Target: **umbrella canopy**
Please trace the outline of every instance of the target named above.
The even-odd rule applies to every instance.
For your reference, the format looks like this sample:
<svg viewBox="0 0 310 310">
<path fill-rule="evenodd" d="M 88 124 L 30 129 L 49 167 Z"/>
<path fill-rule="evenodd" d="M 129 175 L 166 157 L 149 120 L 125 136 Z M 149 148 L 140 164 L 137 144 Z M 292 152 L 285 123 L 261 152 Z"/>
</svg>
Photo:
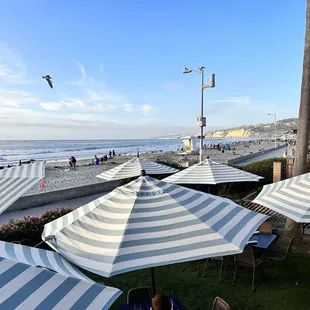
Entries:
<svg viewBox="0 0 310 310">
<path fill-rule="evenodd" d="M 310 173 L 301 175 L 278 182 L 267 185 L 265 185 L 259 195 L 252 201 L 270 209 L 286 216 L 292 219 L 297 222 L 304 223 L 310 223 Z"/>
<path fill-rule="evenodd" d="M 60 274 L 67 276 L 73 277 L 84 280 L 89 282 L 94 283 L 91 279 L 84 275 L 77 267 L 73 265 L 63 258 L 59 254 L 55 252 L 21 245 L 8 242 L 0 241 L 0 256 L 3 258 L 33 266 L 40 266 L 54 271 Z"/>
<path fill-rule="evenodd" d="M 87 310 L 109 309 L 113 302 L 118 298 L 121 293 L 118 289 L 88 282 L 79 279 L 66 276 L 38 267 L 31 266 L 18 262 L 3 258 L 0 253 L 0 308 L 8 310 L 21 309 L 42 309 L 46 310 L 77 309 L 89 309 Z"/>
<path fill-rule="evenodd" d="M 194 165 L 162 180 L 167 182 L 179 184 L 213 184 L 213 185 L 221 183 L 238 182 L 257 182 L 261 179 L 263 179 L 263 177 L 255 175 L 239 169 L 223 164 L 218 163 L 213 161 L 209 159 L 207 159 L 202 162 Z"/>
<path fill-rule="evenodd" d="M 110 181 L 123 179 L 135 177 L 140 176 L 141 170 L 145 170 L 145 172 L 149 175 L 171 174 L 179 171 L 179 170 L 168 166 L 151 161 L 146 159 L 142 159 L 138 157 L 132 159 L 127 162 L 122 164 L 99 175 L 96 177 Z"/>
<path fill-rule="evenodd" d="M 45 225 L 42 237 L 46 242 L 68 260 L 81 267 L 95 273 L 108 277 L 134 270 L 218 256 L 240 253 L 258 226 L 269 217 L 249 210 L 248 210 L 227 199 L 157 180 L 148 176 L 142 176 L 128 184 L 122 186 L 84 206 L 79 208 L 68 214 Z"/>
<path fill-rule="evenodd" d="M 12 204 L 32 187 L 37 183 L 41 181 L 45 176 L 45 164 L 44 160 L 39 162 L 33 162 L 35 163 L 20 166 L 16 166 L 6 169 L 0 170 L 0 215 Z"/>
</svg>

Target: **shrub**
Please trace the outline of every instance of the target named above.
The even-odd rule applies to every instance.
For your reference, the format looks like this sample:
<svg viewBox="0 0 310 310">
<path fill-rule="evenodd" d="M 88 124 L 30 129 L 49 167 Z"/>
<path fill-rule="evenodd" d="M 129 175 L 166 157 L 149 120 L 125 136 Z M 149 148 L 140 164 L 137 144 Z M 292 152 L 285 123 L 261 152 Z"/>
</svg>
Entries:
<svg viewBox="0 0 310 310">
<path fill-rule="evenodd" d="M 44 225 L 72 211 L 69 207 L 64 209 L 59 209 L 49 210 L 42 214 L 42 216 L 34 215 L 36 216 L 27 216 L 22 219 L 14 220 L 10 220 L 7 224 L 0 226 L 0 240 L 11 242 L 17 242 L 19 243 L 25 240 L 29 241 L 26 243 L 34 246 L 42 241 L 41 237 L 44 227 Z"/>
<path fill-rule="evenodd" d="M 238 167 L 238 168 L 251 173 L 264 177 L 264 178 L 261 182 L 265 184 L 268 184 L 273 182 L 273 162 L 276 161 L 281 161 L 285 166 L 286 162 L 286 158 L 272 158 L 270 159 L 266 159 L 261 161 L 255 162 L 242 166 Z"/>
</svg>

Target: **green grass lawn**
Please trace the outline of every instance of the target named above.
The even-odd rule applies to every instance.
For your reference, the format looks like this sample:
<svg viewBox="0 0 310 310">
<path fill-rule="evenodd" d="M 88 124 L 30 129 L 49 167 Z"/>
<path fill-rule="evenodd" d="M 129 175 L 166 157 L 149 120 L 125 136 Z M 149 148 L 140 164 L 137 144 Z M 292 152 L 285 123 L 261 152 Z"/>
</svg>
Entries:
<svg viewBox="0 0 310 310">
<path fill-rule="evenodd" d="M 253 294 L 251 290 L 252 269 L 248 268 L 240 271 L 242 275 L 237 282 L 235 287 L 231 287 L 232 277 L 225 279 L 222 283 L 218 283 L 219 267 L 206 276 L 198 275 L 197 268 L 197 262 L 193 262 L 187 270 L 182 272 L 182 265 L 180 264 L 155 268 L 155 273 L 157 292 L 162 292 L 166 294 L 174 294 L 178 296 L 188 310 L 200 310 L 211 309 L 214 297 L 219 296 L 223 298 L 231 305 L 231 309 L 310 309 L 310 256 L 303 254 L 294 254 L 291 256 L 301 275 L 295 280 L 291 278 L 281 261 L 274 268 L 264 267 L 265 279 Z M 115 303 L 111 309 L 116 309 L 117 305 L 126 303 L 126 299 L 127 293 L 130 288 L 141 286 L 150 286 L 150 274 L 149 270 L 142 270 L 116 276 L 108 279 L 90 275 L 94 280 L 120 289 L 124 292 Z M 231 269 L 223 273 L 223 278 L 231 273 Z M 257 283 L 259 282 L 260 276 L 259 270 L 257 270 Z M 280 277 L 279 276 L 282 271 L 284 271 Z M 294 284 L 297 280 L 298 285 Z M 230 269 L 234 268 L 232 264 Z"/>
</svg>

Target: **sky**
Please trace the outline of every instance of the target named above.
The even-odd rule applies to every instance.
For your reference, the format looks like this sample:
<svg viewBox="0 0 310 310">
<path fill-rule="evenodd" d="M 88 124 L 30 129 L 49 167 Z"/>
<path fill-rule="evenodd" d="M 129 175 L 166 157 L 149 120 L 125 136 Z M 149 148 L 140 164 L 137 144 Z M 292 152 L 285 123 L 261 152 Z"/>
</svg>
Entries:
<svg viewBox="0 0 310 310">
<path fill-rule="evenodd" d="M 98 0 L 89 1 L 57 0 L 52 1 L 28 0 L 0 0 L 0 139 L 129 139 L 197 132 L 196 118 L 200 113 L 200 73 L 182 74 L 183 65 L 193 70 L 205 65 L 205 82 L 208 83 L 210 73 L 216 73 L 216 87 L 204 89 L 204 112 L 207 119 L 207 130 L 226 128 L 248 124 L 272 122 L 273 118 L 267 113 L 276 113 L 278 119 L 297 117 L 299 105 L 305 29 L 306 0 L 250 0 L 223 0 L 187 1 L 183 0 L 131 1 L 120 0 L 116 1 Z M 54 90 L 50 88 L 42 76 L 48 74 L 53 77 Z"/>
</svg>

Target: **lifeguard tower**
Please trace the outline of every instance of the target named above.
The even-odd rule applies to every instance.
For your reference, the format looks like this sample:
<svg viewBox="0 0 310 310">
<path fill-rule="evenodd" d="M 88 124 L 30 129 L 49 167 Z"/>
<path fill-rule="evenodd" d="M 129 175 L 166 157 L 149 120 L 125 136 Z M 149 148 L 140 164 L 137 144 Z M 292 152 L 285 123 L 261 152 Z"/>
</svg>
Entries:
<svg viewBox="0 0 310 310">
<path fill-rule="evenodd" d="M 181 139 L 184 145 L 184 152 L 181 153 L 185 154 L 194 154 L 198 152 L 197 143 L 197 137 L 193 136 L 184 136 L 186 137 L 182 137 Z"/>
</svg>

